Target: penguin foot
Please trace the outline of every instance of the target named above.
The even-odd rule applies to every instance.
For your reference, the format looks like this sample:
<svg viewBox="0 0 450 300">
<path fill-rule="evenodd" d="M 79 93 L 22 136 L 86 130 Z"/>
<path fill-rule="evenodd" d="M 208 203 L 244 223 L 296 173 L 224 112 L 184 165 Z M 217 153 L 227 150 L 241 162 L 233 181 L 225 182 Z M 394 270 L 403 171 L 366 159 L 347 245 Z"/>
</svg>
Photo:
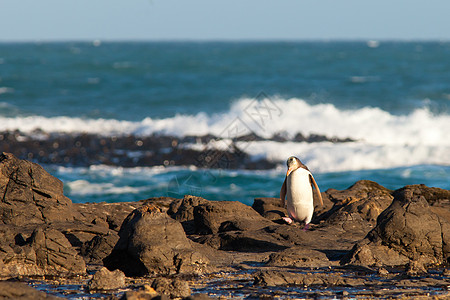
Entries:
<svg viewBox="0 0 450 300">
<path fill-rule="evenodd" d="M 291 218 L 287 217 L 282 217 L 282 218 L 287 224 L 291 225 L 293 222 L 293 220 Z"/>
<path fill-rule="evenodd" d="M 310 227 L 309 224 L 305 224 L 305 225 L 302 230 L 305 231 L 309 230 Z"/>
</svg>

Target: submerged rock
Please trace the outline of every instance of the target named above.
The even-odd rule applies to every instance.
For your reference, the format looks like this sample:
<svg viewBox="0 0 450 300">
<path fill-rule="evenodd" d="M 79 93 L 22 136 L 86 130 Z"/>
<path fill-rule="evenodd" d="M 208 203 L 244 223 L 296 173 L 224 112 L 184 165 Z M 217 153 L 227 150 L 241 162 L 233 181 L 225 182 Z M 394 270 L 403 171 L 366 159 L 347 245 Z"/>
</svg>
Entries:
<svg viewBox="0 0 450 300">
<path fill-rule="evenodd" d="M 440 199 L 444 204 L 440 207 L 448 207 L 448 199 L 450 199 L 450 191 L 429 188 L 423 185 L 414 185 L 405 187 L 394 192 L 394 199 L 391 205 L 379 215 L 376 227 L 368 233 L 364 240 L 357 243 L 349 254 L 343 259 L 342 263 L 369 265 L 406 265 L 410 260 L 417 261 L 427 265 L 438 265 L 444 263 L 450 263 L 450 221 L 443 216 L 435 213 L 430 204 L 438 205 Z M 439 195 L 437 200 L 433 195 Z"/>
</svg>

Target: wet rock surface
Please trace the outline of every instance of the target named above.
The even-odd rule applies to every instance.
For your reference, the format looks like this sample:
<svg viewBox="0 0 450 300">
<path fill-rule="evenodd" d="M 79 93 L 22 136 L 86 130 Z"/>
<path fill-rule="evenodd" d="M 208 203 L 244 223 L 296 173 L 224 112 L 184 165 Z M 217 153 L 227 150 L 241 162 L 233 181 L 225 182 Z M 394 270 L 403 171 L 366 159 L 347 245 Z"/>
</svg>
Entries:
<svg viewBox="0 0 450 300">
<path fill-rule="evenodd" d="M 95 203 L 75 204 L 63 195 L 61 182 L 47 173 L 38 165 L 18 159 L 9 154 L 1 154 L 0 159 L 0 275 L 4 289 L 0 289 L 0 295 L 12 299 L 21 293 L 35 293 L 35 298 L 55 296 L 106 297 L 113 299 L 153 299 L 222 297 L 259 298 L 263 296 L 295 298 L 376 297 L 385 298 L 402 296 L 414 298 L 430 295 L 437 297 L 449 297 L 450 191 L 415 184 L 392 192 L 371 181 L 359 181 L 344 191 L 330 190 L 322 193 L 326 206 L 316 210 L 310 230 L 305 231 L 299 224 L 287 225 L 280 220 L 285 213 L 277 198 L 257 198 L 251 208 L 238 202 L 211 201 L 198 197 L 186 195 L 183 199 L 164 197 L 152 198 L 132 203 Z M 48 293 L 42 293 L 30 287 L 22 291 L 8 280 L 16 278 Z"/>
</svg>

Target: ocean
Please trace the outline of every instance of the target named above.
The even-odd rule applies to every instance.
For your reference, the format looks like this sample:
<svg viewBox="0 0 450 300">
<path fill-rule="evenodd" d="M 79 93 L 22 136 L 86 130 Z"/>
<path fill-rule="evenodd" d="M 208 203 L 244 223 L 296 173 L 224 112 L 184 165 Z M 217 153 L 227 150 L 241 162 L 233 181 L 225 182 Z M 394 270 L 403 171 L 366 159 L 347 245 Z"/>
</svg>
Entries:
<svg viewBox="0 0 450 300">
<path fill-rule="evenodd" d="M 293 154 L 309 167 L 322 191 L 332 188 L 344 189 L 361 179 L 373 180 L 390 189 L 396 189 L 412 183 L 450 189 L 450 42 L 396 41 L 223 42 L 94 42 L 29 43 L 0 43 L 0 149 L 12 149 L 5 133 L 15 133 L 17 142 L 30 138 L 36 145 L 51 137 L 53 148 L 59 148 L 61 137 L 89 135 L 91 139 L 103 145 L 106 138 L 129 137 L 132 145 L 113 150 L 115 154 L 128 159 L 128 164 L 102 160 L 80 163 L 76 160 L 52 160 L 52 146 L 40 151 L 49 156 L 33 154 L 32 146 L 15 154 L 43 165 L 46 170 L 64 182 L 65 194 L 75 202 L 107 202 L 130 201 L 162 196 L 181 197 L 185 194 L 197 195 L 212 200 L 236 200 L 251 205 L 255 197 L 277 197 L 286 172 L 285 160 Z M 232 152 L 231 160 L 237 148 L 246 157 L 247 163 L 234 168 L 208 163 L 209 155 L 218 150 Z M 173 148 L 192 154 L 200 164 L 187 163 L 176 156 L 147 163 L 136 158 L 151 154 L 154 148 L 163 153 L 174 153 Z M 158 138 L 148 149 L 143 139 L 156 136 L 172 138 L 172 146 L 160 146 Z M 100 151 L 104 154 L 112 151 L 105 145 Z M 242 136 L 258 138 L 238 139 Z M 68 147 L 80 147 L 76 143 Z"/>
</svg>

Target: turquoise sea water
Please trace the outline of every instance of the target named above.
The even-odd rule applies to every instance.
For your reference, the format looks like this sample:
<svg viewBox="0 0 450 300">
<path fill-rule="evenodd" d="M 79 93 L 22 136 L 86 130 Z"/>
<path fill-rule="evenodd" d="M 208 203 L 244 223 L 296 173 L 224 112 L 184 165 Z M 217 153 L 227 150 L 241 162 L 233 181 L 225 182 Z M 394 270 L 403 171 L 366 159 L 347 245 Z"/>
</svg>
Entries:
<svg viewBox="0 0 450 300">
<path fill-rule="evenodd" d="M 180 42 L 116 43 L 0 43 L 0 131 L 13 130 L 32 132 L 38 128 L 46 132 L 87 133 L 102 135 L 149 135 L 157 133 L 181 136 L 211 134 L 221 136 L 238 120 L 245 133 L 252 132 L 265 137 L 280 133 L 287 140 L 243 142 L 237 145 L 254 158 L 263 158 L 277 163 L 278 167 L 271 170 L 234 170 L 198 169 L 191 166 L 164 167 L 164 161 L 158 166 L 139 166 L 128 168 L 94 165 L 89 167 L 50 165 L 44 167 L 64 182 L 67 196 L 76 202 L 95 201 L 133 201 L 154 196 L 180 196 L 187 193 L 219 200 L 238 200 L 250 205 L 254 197 L 277 195 L 285 174 L 284 160 L 291 155 L 296 155 L 311 169 L 322 191 L 331 188 L 344 189 L 360 179 L 371 179 L 391 189 L 418 183 L 450 189 L 450 42 L 378 42 L 355 41 L 351 42 Z M 291 139 L 298 133 L 353 139 L 350 143 L 314 142 L 296 142 Z M 218 144 L 203 145 L 192 143 L 182 147 L 198 149 L 221 148 Z"/>
</svg>

